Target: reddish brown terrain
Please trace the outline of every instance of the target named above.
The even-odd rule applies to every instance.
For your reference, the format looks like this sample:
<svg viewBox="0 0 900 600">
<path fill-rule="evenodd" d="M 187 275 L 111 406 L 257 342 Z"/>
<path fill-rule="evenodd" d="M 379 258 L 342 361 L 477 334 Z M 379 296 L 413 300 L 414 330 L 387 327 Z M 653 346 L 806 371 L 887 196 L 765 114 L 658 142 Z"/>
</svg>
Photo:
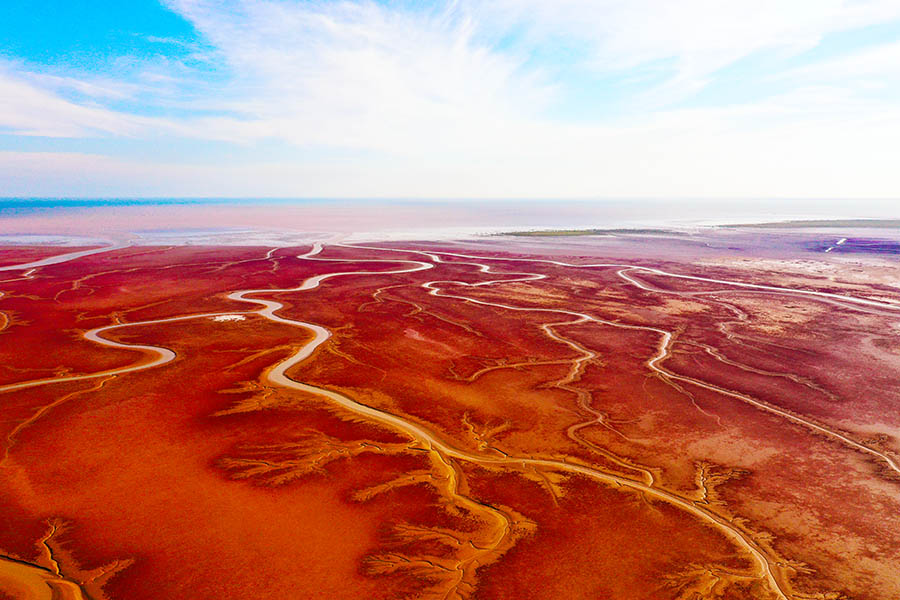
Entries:
<svg viewBox="0 0 900 600">
<path fill-rule="evenodd" d="M 318 244 L 290 248 L 167 246 L 122 247 L 35 267 L 14 266 L 86 248 L 0 247 L 0 596 L 4 599 L 142 600 L 172 598 L 484 599 L 641 599 L 892 600 L 900 595 L 900 267 L 887 256 L 814 252 L 780 234 L 764 240 L 749 234 L 689 243 L 678 238 L 488 239 L 463 243 Z"/>
</svg>

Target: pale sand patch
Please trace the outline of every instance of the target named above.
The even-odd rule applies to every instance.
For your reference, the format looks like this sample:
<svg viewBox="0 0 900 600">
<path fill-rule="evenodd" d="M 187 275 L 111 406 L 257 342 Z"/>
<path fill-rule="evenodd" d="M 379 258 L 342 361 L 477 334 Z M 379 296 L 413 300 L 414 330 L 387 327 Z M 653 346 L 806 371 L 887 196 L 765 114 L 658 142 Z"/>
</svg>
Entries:
<svg viewBox="0 0 900 600">
<path fill-rule="evenodd" d="M 244 321 L 246 316 L 240 315 L 220 315 L 218 316 L 212 317 L 212 320 L 216 322 Z"/>
</svg>

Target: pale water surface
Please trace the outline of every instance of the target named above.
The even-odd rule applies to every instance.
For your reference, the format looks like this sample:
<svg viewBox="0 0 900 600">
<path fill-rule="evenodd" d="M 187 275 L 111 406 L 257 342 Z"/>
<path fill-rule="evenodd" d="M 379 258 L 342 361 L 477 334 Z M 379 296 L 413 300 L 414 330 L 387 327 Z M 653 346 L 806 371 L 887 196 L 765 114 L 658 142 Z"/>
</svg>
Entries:
<svg viewBox="0 0 900 600">
<path fill-rule="evenodd" d="M 555 229 L 662 227 L 688 230 L 710 225 L 800 219 L 897 218 L 900 214 L 900 202 L 891 200 L 656 200 L 470 200 L 448 201 L 288 199 L 204 199 L 170 198 L 161 199 L 107 198 L 103 199 L 0 199 L 0 243 L 56 243 L 113 240 L 149 243 L 298 243 L 327 234 L 338 234 L 349 240 L 394 239 L 450 239 L 505 231 Z"/>
</svg>

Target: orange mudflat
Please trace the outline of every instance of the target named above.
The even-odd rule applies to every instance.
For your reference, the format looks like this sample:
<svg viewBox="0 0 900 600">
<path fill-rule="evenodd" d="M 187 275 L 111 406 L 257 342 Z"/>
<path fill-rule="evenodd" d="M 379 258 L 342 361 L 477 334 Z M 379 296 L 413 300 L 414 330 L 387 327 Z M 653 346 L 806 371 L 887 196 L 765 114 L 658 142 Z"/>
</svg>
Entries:
<svg viewBox="0 0 900 600">
<path fill-rule="evenodd" d="M 0 598 L 126 600 L 172 598 L 485 599 L 888 599 L 900 597 L 900 354 L 896 265 L 845 258 L 797 261 L 770 248 L 764 257 L 748 258 L 746 252 L 712 254 L 659 240 L 652 255 L 639 243 L 601 246 L 497 238 L 468 244 L 394 243 L 297 247 L 126 247 L 0 275 Z M 0 248 L 2 265 L 22 264 L 52 256 L 47 248 Z"/>
</svg>

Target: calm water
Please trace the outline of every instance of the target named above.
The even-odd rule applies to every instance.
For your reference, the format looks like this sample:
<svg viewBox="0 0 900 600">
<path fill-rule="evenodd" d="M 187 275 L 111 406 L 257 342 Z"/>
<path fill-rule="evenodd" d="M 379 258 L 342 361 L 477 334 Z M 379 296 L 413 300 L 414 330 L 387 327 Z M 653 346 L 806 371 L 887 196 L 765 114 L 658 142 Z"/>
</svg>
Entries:
<svg viewBox="0 0 900 600">
<path fill-rule="evenodd" d="M 254 232 L 336 233 L 375 238 L 449 238 L 468 234 L 527 229 L 649 227 L 691 228 L 704 225 L 796 219 L 900 218 L 900 202 L 848 200 L 809 201 L 787 200 L 609 200 L 577 201 L 528 200 L 442 201 L 384 200 L 163 198 L 159 199 L 114 198 L 92 199 L 20 199 L 0 199 L 0 235 L 18 234 L 121 237 L 135 234 L 144 237 L 163 234 L 199 237 L 217 232 L 241 233 Z"/>
</svg>

